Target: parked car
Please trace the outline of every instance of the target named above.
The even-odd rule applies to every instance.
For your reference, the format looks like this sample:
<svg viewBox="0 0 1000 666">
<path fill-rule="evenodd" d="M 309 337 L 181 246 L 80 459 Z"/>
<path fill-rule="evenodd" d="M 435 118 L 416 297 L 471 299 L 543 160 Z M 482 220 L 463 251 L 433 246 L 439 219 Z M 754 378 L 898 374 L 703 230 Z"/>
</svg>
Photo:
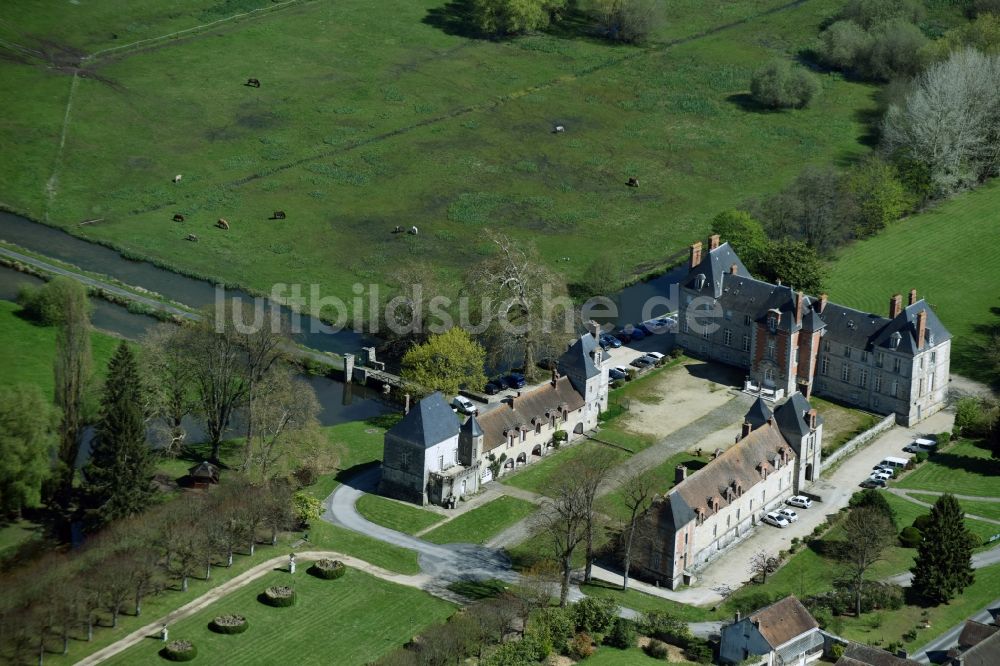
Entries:
<svg viewBox="0 0 1000 666">
<path fill-rule="evenodd" d="M 872 472 L 869 477 L 869 479 L 876 480 L 880 480 L 886 482 L 893 477 L 890 474 L 883 472 Z"/>
<path fill-rule="evenodd" d="M 781 528 L 787 527 L 790 524 L 788 520 L 778 512 L 771 512 L 766 514 L 762 520 L 766 523 Z"/>
<path fill-rule="evenodd" d="M 631 341 L 631 336 L 627 332 L 623 331 L 618 332 L 613 335 L 617 339 L 622 343 L 626 344 Z"/>
<path fill-rule="evenodd" d="M 622 342 L 614 336 L 606 333 L 601 333 L 600 340 L 602 347 L 620 348 L 622 346 Z"/>
<path fill-rule="evenodd" d="M 790 523 L 796 522 L 799 518 L 797 512 L 791 509 L 787 508 L 783 508 L 777 511 L 777 513 L 786 519 Z"/>
<path fill-rule="evenodd" d="M 609 372 L 609 378 L 612 380 L 623 380 L 628 378 L 628 374 L 616 368 L 612 368 Z"/>
<path fill-rule="evenodd" d="M 914 453 L 927 452 L 932 452 L 938 444 L 934 440 L 918 438 L 902 449 L 906 452 Z"/>
<path fill-rule="evenodd" d="M 478 408 L 471 400 L 463 396 L 455 396 L 452 401 L 452 407 L 460 413 L 468 415 L 474 415 L 478 414 Z"/>
<path fill-rule="evenodd" d="M 646 353 L 641 358 L 649 361 L 651 365 L 655 365 L 658 363 L 659 359 L 651 353 Z"/>
<path fill-rule="evenodd" d="M 626 375 L 629 375 L 629 369 L 625 366 L 620 365 L 618 366 L 614 366 L 612 369 L 620 372 Z"/>
<path fill-rule="evenodd" d="M 806 509 L 810 508 L 812 504 L 812 500 L 805 496 L 801 495 L 797 495 L 785 500 L 788 505 Z"/>
<path fill-rule="evenodd" d="M 895 476 L 896 471 L 894 468 L 883 466 L 878 466 L 872 471 L 879 473 L 881 473 L 891 478 Z"/>
<path fill-rule="evenodd" d="M 887 482 L 883 479 L 876 479 L 868 478 L 860 484 L 861 487 L 866 489 L 885 488 L 887 487 Z"/>
<path fill-rule="evenodd" d="M 499 384 L 494 381 L 491 381 L 486 384 L 484 388 L 484 392 L 488 395 L 494 395 L 503 389 Z"/>
<path fill-rule="evenodd" d="M 644 331 L 638 328 L 636 328 L 631 331 L 630 335 L 633 342 L 642 340 L 646 335 Z"/>
<path fill-rule="evenodd" d="M 910 461 L 906 458 L 894 457 L 890 456 L 882 460 L 879 466 L 898 469 L 904 469 Z"/>
<path fill-rule="evenodd" d="M 657 352 L 648 352 L 645 356 L 651 357 L 657 361 L 658 361 L 662 360 L 665 356 L 663 353 Z"/>
<path fill-rule="evenodd" d="M 526 379 L 524 375 L 516 372 L 512 372 L 507 375 L 506 379 L 508 384 L 511 388 L 515 388 L 519 389 L 524 387 L 526 384 Z"/>
<path fill-rule="evenodd" d="M 651 335 L 652 331 L 649 325 L 644 322 L 642 322 L 635 325 L 633 329 L 640 331 L 645 335 Z"/>
<path fill-rule="evenodd" d="M 650 367 L 655 363 L 652 360 L 644 356 L 635 359 L 630 362 L 630 366 L 631 365 L 637 368 L 644 369 Z"/>
<path fill-rule="evenodd" d="M 506 378 L 501 376 L 490 381 L 495 384 L 501 392 L 511 387 L 510 386 Z"/>
</svg>

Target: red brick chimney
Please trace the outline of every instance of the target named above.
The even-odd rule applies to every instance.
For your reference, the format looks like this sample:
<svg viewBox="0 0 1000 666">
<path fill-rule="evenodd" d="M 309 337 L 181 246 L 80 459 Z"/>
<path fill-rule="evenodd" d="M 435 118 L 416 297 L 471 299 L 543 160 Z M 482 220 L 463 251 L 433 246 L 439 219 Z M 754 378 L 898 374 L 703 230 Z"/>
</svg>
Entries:
<svg viewBox="0 0 1000 666">
<path fill-rule="evenodd" d="M 889 318 L 892 319 L 896 318 L 902 310 L 902 295 L 897 293 L 891 297 L 889 307 Z"/>
<path fill-rule="evenodd" d="M 819 296 L 818 313 L 822 314 L 822 313 L 825 308 L 827 303 L 828 297 L 826 293 L 821 293 Z"/>
<path fill-rule="evenodd" d="M 720 237 L 717 233 L 709 237 L 709 251 L 714 250 L 718 248 L 720 244 Z"/>
<path fill-rule="evenodd" d="M 796 301 L 796 324 L 801 325 L 802 323 L 804 296 L 803 292 L 797 292 Z"/>
<path fill-rule="evenodd" d="M 926 310 L 921 310 L 917 315 L 917 348 L 922 349 L 924 345 L 926 336 L 926 323 L 927 317 Z"/>
<path fill-rule="evenodd" d="M 692 268 L 697 267 L 701 263 L 702 255 L 702 244 L 700 241 L 690 245 L 690 265 Z"/>
<path fill-rule="evenodd" d="M 912 288 L 909 292 L 909 296 L 908 305 L 914 305 L 917 301 L 917 290 Z"/>
<path fill-rule="evenodd" d="M 738 271 L 738 265 L 734 263 L 734 264 L 731 265 L 730 269 L 730 273 L 735 275 Z"/>
</svg>

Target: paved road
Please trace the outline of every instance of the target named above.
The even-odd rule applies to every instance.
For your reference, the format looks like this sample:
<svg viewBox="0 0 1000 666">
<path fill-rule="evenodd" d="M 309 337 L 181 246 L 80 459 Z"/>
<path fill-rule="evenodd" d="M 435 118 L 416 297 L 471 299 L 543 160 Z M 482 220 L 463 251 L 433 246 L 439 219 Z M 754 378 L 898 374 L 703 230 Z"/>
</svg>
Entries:
<svg viewBox="0 0 1000 666">
<path fill-rule="evenodd" d="M 928 644 L 910 658 L 925 664 L 938 663 L 943 660 L 946 652 L 957 644 L 958 638 L 964 626 L 965 620 Z M 989 625 L 992 620 L 992 616 L 988 609 L 1000 607 L 1000 597 L 970 619 Z"/>
</svg>

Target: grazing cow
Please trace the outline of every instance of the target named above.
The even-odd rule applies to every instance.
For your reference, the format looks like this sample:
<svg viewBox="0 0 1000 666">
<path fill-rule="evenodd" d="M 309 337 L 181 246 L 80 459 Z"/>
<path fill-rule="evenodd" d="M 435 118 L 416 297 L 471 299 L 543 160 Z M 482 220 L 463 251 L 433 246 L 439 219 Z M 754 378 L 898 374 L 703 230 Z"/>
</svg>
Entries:
<svg viewBox="0 0 1000 666">
<path fill-rule="evenodd" d="M 286 212 L 279 210 L 275 211 L 270 219 L 275 220 L 281 220 L 286 219 Z"/>
<path fill-rule="evenodd" d="M 635 188 L 639 188 L 639 181 L 634 177 L 629 177 L 627 182 L 627 186 Z"/>
<path fill-rule="evenodd" d="M 177 183 L 181 181 L 182 179 L 182 174 L 178 174 L 173 177 L 173 183 Z"/>
<path fill-rule="evenodd" d="M 409 233 L 413 235 L 417 235 L 418 233 L 418 229 L 416 226 L 412 226 L 409 231 Z"/>
<path fill-rule="evenodd" d="M 391 233 L 396 234 L 401 233 L 404 231 L 401 225 L 396 225 Z"/>
<path fill-rule="evenodd" d="M 221 218 L 217 220 L 216 226 L 224 230 L 229 230 L 230 226 L 227 220 Z"/>
<path fill-rule="evenodd" d="M 197 235 L 193 234 L 188 234 L 186 238 L 186 240 L 196 242 L 199 240 Z"/>
<path fill-rule="evenodd" d="M 553 128 L 553 133 L 561 133 L 565 132 L 565 127 L 562 125 L 555 125 L 554 130 Z"/>
<path fill-rule="evenodd" d="M 184 222 L 185 220 L 184 214 L 176 213 L 173 216 L 173 221 L 178 222 Z"/>
<path fill-rule="evenodd" d="M 259 88 L 261 84 L 260 83 L 258 79 L 254 78 L 249 78 L 246 83 L 245 85 L 251 87 Z"/>
</svg>

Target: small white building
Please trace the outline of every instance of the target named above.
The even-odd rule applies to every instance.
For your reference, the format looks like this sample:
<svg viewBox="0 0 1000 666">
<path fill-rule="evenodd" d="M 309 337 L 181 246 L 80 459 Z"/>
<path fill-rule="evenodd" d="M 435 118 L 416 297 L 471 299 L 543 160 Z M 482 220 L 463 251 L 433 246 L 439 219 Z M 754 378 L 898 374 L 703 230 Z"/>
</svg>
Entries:
<svg viewBox="0 0 1000 666">
<path fill-rule="evenodd" d="M 789 596 L 744 618 L 737 615 L 734 622 L 722 628 L 721 633 L 719 660 L 721 664 L 759 664 L 763 666 L 804 666 L 818 660 L 823 654 L 824 638 L 816 621 L 796 597 Z"/>
</svg>

